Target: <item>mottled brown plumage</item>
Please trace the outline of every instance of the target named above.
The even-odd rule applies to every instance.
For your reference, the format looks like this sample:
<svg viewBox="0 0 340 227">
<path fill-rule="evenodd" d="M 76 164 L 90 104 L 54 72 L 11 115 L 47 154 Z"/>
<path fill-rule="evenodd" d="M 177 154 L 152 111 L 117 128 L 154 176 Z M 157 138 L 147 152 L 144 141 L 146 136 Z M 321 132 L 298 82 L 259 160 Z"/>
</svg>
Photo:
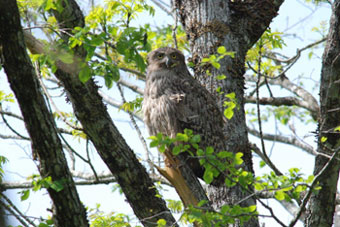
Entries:
<svg viewBox="0 0 340 227">
<path fill-rule="evenodd" d="M 143 110 L 144 114 L 144 121 L 147 126 L 150 135 L 156 135 L 160 132 L 167 136 L 174 137 L 180 132 L 183 133 L 185 128 L 193 130 L 194 134 L 199 134 L 201 137 L 200 147 L 204 148 L 210 145 L 219 151 L 224 150 L 224 138 L 222 128 L 224 122 L 223 117 L 212 95 L 196 80 L 190 74 L 186 66 L 184 56 L 179 50 L 168 47 L 156 49 L 148 54 L 148 63 L 146 83 L 144 94 Z M 196 176 L 201 178 L 203 174 L 203 169 L 195 158 L 188 158 L 187 161 L 193 170 Z"/>
</svg>

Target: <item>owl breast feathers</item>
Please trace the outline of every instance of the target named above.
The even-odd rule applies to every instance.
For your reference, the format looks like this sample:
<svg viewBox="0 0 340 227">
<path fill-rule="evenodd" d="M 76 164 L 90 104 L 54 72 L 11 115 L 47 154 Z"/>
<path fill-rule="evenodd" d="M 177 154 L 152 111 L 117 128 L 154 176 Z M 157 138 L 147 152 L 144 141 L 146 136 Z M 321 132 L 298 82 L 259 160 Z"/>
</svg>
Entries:
<svg viewBox="0 0 340 227">
<path fill-rule="evenodd" d="M 186 66 L 184 56 L 179 50 L 168 47 L 156 49 L 148 54 L 148 62 L 146 83 L 144 91 L 144 99 L 143 103 L 144 121 L 147 126 L 150 135 L 157 135 L 157 133 L 161 133 L 170 137 L 175 137 L 177 133 L 183 133 L 184 129 L 192 129 L 194 134 L 199 134 L 201 137 L 200 147 L 203 149 L 208 146 L 212 146 L 219 151 L 224 150 L 224 137 L 222 129 L 224 121 L 223 116 L 220 111 L 213 96 L 196 80 L 190 74 Z M 199 164 L 198 159 L 190 158 L 188 161 L 196 176 L 202 178 L 203 170 Z"/>
</svg>

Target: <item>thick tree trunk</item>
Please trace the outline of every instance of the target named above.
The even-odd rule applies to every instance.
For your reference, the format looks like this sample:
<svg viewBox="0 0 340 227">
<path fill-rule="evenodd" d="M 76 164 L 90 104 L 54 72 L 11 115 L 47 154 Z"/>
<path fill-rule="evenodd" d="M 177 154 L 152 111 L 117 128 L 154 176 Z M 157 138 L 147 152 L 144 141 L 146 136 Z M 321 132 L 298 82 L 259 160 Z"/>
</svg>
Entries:
<svg viewBox="0 0 340 227">
<path fill-rule="evenodd" d="M 275 17 L 279 8 L 283 1 L 271 1 L 267 0 L 255 1 L 236 1 L 212 0 L 198 0 L 186 1 L 176 0 L 175 3 L 180 17 L 188 36 L 192 53 L 192 60 L 195 64 L 195 76 L 209 91 L 217 96 L 221 110 L 224 99 L 224 96 L 218 96 L 215 91 L 220 86 L 225 95 L 234 91 L 239 107 L 234 109 L 234 116 L 226 124 L 224 128 L 224 132 L 227 138 L 226 150 L 236 153 L 241 151 L 244 155 L 244 168 L 249 171 L 253 172 L 251 151 L 249 147 L 244 110 L 244 80 L 243 75 L 245 71 L 245 57 L 248 50 L 260 37 L 268 26 L 274 16 Z M 233 204 L 239 201 L 252 192 L 252 188 L 247 191 L 242 190 L 240 186 L 236 186 L 232 188 L 220 187 L 215 187 L 210 184 L 208 192 L 209 197 L 216 209 L 224 204 Z M 215 53 L 219 46 L 224 46 L 229 51 L 235 52 L 235 58 L 226 57 L 220 61 L 221 67 L 219 70 L 210 67 L 211 76 L 206 75 L 206 68 L 200 67 L 201 59 Z M 250 198 L 241 204 L 247 206 L 257 203 L 254 198 Z M 248 226 L 258 226 L 258 221 L 254 219 L 245 225 Z M 228 77 L 224 80 L 217 80 L 215 76 L 224 74 Z"/>
<path fill-rule="evenodd" d="M 334 129 L 340 125 L 340 0 L 335 0 L 332 6 L 332 13 L 326 47 L 324 51 L 321 75 L 320 98 L 321 111 L 319 123 L 318 148 L 318 153 L 324 153 L 331 154 L 335 149 L 339 149 L 340 143 L 340 131 Z M 332 226 L 333 222 L 333 217 L 335 209 L 335 203 L 337 188 L 337 184 L 340 166 L 340 163 L 336 158 L 323 173 L 318 184 L 322 187 L 318 193 L 313 195 L 309 203 L 308 214 L 306 221 L 306 226 L 313 227 L 321 227 Z M 319 172 L 330 159 L 320 155 L 315 158 L 315 164 L 314 175 L 318 174 Z M 322 137 L 327 138 L 326 142 L 321 142 Z"/>
<path fill-rule="evenodd" d="M 38 158 L 40 162 L 39 169 L 42 178 L 51 177 L 53 183 L 58 183 L 62 185 L 61 191 L 57 191 L 51 187 L 47 189 L 50 196 L 53 202 L 54 222 L 55 226 L 65 227 L 82 226 L 89 226 L 85 209 L 81 203 L 63 153 L 61 141 L 59 139 L 52 115 L 49 111 L 40 90 L 40 86 L 33 67 L 28 56 L 20 23 L 20 15 L 15 1 L 11 0 L 5 0 L 0 2 L 0 43 L 2 47 L 4 61 L 3 65 L 10 85 L 18 101 L 29 134 L 32 141 L 32 148 L 33 152 Z"/>
<path fill-rule="evenodd" d="M 68 97 L 72 103 L 76 116 L 81 123 L 85 132 L 92 142 L 101 157 L 117 180 L 134 212 L 144 226 L 153 226 L 157 225 L 157 220 L 161 219 L 165 219 L 168 225 L 177 226 L 176 221 L 171 214 L 164 200 L 159 197 L 154 185 L 146 170 L 137 159 L 135 155 L 117 129 L 113 123 L 102 100 L 98 92 L 98 88 L 92 79 L 84 84 L 79 80 L 77 70 L 73 73 L 66 72 L 59 68 L 55 74 L 59 80 L 63 83 Z M 69 0 L 67 4 L 63 4 L 64 10 L 60 13 L 56 11 L 53 12 L 58 22 L 61 29 L 72 29 L 77 26 L 81 27 L 84 26 L 84 19 L 77 3 L 73 0 Z M 87 54 L 81 46 L 75 50 L 75 55 L 79 57 L 76 62 Z M 65 36 L 63 38 L 66 42 L 69 38 Z"/>
</svg>

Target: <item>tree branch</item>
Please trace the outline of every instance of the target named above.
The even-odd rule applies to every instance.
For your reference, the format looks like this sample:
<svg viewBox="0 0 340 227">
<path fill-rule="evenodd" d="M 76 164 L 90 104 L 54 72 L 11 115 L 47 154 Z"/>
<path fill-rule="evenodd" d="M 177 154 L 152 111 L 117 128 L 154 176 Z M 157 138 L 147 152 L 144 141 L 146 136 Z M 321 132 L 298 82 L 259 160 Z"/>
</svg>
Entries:
<svg viewBox="0 0 340 227">
<path fill-rule="evenodd" d="M 313 149 L 314 148 L 306 143 L 304 143 L 297 139 L 293 136 L 287 137 L 289 136 L 275 135 L 267 133 L 263 133 L 263 137 L 265 140 L 274 141 L 275 141 L 283 143 L 297 147 L 305 151 L 310 154 L 314 155 L 318 155 L 319 153 Z M 257 137 L 260 137 L 260 135 L 258 131 L 254 129 L 252 129 L 248 127 L 247 130 L 249 133 Z"/>
<path fill-rule="evenodd" d="M 305 100 L 300 100 L 294 97 L 290 96 L 288 97 L 264 97 L 259 99 L 259 104 L 263 105 L 280 106 L 298 106 L 306 109 L 312 112 L 316 111 L 313 109 L 312 109 L 308 102 L 304 101 Z M 246 96 L 245 98 L 245 102 L 255 104 L 256 102 L 256 98 L 252 96 Z"/>
</svg>

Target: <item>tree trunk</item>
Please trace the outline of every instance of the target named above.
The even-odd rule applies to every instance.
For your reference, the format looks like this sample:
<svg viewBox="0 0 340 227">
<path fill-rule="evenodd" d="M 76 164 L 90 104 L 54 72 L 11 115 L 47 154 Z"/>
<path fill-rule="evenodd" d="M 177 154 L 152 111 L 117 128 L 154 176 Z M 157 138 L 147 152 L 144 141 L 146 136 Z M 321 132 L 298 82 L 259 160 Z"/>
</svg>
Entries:
<svg viewBox="0 0 340 227">
<path fill-rule="evenodd" d="M 117 129 L 113 123 L 102 100 L 98 92 L 98 87 L 92 79 L 83 84 L 78 77 L 79 71 L 76 69 L 74 73 L 66 72 L 59 68 L 55 75 L 64 85 L 67 95 L 73 106 L 74 111 L 77 118 L 81 123 L 86 134 L 95 146 L 97 151 L 112 173 L 115 176 L 135 214 L 144 226 L 156 226 L 159 219 L 165 219 L 168 225 L 172 225 L 177 226 L 176 221 L 168 209 L 164 200 L 157 195 L 158 193 L 153 183 L 146 170 L 137 159 L 135 155 Z M 61 29 L 72 30 L 75 26 L 84 27 L 84 18 L 78 4 L 73 0 L 69 0 L 67 5 L 63 2 L 64 10 L 60 13 L 56 11 L 53 12 L 58 22 Z M 83 57 L 87 54 L 82 47 L 78 47 L 75 51 L 75 63 L 80 62 L 84 62 Z M 64 41 L 68 41 L 68 36 L 63 36 Z"/>
<path fill-rule="evenodd" d="M 219 86 L 225 95 L 234 91 L 236 96 L 238 107 L 234 109 L 234 116 L 225 124 L 224 133 L 227 138 L 226 150 L 236 153 L 241 151 L 244 155 L 244 166 L 245 170 L 253 172 L 251 151 L 249 145 L 247 133 L 244 109 L 244 87 L 245 57 L 248 50 L 260 37 L 267 28 L 273 17 L 275 17 L 279 8 L 283 1 L 271 1 L 267 0 L 255 1 L 236 1 L 210 0 L 198 0 L 186 1 L 176 0 L 175 3 L 182 23 L 187 33 L 191 48 L 192 56 L 192 61 L 195 65 L 194 69 L 196 78 L 212 93 L 216 95 L 222 110 L 225 98 L 216 94 L 216 90 Z M 221 187 L 215 187 L 210 185 L 208 190 L 209 198 L 213 203 L 214 208 L 218 208 L 225 204 L 234 204 L 253 192 L 252 188 L 245 192 L 239 185 L 231 188 Z M 207 68 L 203 68 L 200 64 L 203 57 L 207 57 L 212 54 L 216 54 L 216 51 L 219 46 L 224 46 L 226 50 L 235 52 L 235 58 L 226 57 L 219 62 L 221 65 L 220 69 L 208 68 L 213 75 L 209 76 L 206 73 Z M 241 204 L 247 206 L 256 204 L 255 198 L 250 198 Z M 259 226 L 258 221 L 255 218 L 244 226 Z M 224 80 L 217 80 L 215 76 L 224 74 L 228 77 Z M 239 226 L 238 223 L 233 226 Z"/>
<path fill-rule="evenodd" d="M 327 41 L 323 56 L 323 61 L 321 75 L 320 98 L 321 112 L 319 121 L 318 152 L 321 153 L 332 154 L 335 149 L 339 149 L 340 143 L 340 135 L 339 130 L 334 129 L 340 125 L 340 53 L 340 0 L 335 0 L 332 6 L 332 13 Z M 319 185 L 322 189 L 312 196 L 309 203 L 308 214 L 306 221 L 306 226 L 313 227 L 321 227 L 332 226 L 333 222 L 333 217 L 335 209 L 335 203 L 337 188 L 337 184 L 340 166 L 340 162 L 336 159 L 334 159 L 320 177 Z M 329 160 L 323 156 L 318 155 L 315 160 L 315 164 L 314 175 L 318 174 L 319 172 Z M 324 142 L 321 140 L 323 137 L 328 139 Z"/>
<path fill-rule="evenodd" d="M 60 183 L 62 187 L 60 191 L 49 187 L 47 190 L 53 202 L 54 224 L 61 227 L 85 226 L 89 226 L 87 219 L 85 208 L 81 203 L 73 180 L 67 165 L 66 159 L 64 155 L 61 142 L 58 136 L 55 124 L 52 115 L 48 110 L 43 96 L 40 91 L 39 83 L 33 67 L 26 51 L 22 29 L 20 23 L 20 15 L 15 1 L 11 0 L 5 0 L 0 2 L 0 43 L 2 47 L 3 55 L 3 63 L 6 74 L 11 87 L 18 101 L 25 123 L 28 132 L 32 141 L 32 149 L 34 154 L 40 160 L 39 169 L 42 178 L 51 177 L 53 184 Z"/>
</svg>

